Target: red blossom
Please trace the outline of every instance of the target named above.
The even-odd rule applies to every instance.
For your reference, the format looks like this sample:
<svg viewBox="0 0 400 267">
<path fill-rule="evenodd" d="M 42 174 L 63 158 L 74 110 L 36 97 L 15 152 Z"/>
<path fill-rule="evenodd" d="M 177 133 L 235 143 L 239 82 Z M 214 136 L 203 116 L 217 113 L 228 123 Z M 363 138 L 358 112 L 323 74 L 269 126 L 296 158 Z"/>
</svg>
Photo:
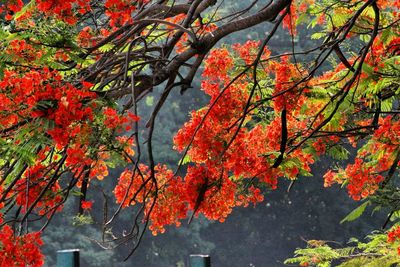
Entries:
<svg viewBox="0 0 400 267">
<path fill-rule="evenodd" d="M 19 266 L 41 267 L 44 263 L 44 256 L 41 252 L 39 247 L 43 245 L 40 232 L 34 232 L 21 236 L 15 236 L 13 231 L 9 225 L 4 225 L 0 230 L 0 267 Z"/>
<path fill-rule="evenodd" d="M 88 210 L 92 209 L 93 203 L 95 201 L 81 201 L 81 205 L 82 209 L 87 210 Z"/>
</svg>

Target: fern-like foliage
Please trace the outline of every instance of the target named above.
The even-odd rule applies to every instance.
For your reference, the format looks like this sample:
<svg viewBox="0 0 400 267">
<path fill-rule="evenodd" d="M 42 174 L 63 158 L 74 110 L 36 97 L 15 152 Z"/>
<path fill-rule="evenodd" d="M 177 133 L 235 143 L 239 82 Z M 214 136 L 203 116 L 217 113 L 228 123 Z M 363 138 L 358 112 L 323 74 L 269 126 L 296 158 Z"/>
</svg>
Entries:
<svg viewBox="0 0 400 267">
<path fill-rule="evenodd" d="M 317 240 L 308 240 L 306 248 L 300 248 L 295 251 L 295 257 L 286 259 L 285 264 L 298 264 L 301 266 L 308 266 L 327 267 L 331 266 L 350 267 L 385 267 L 400 266 L 400 256 L 396 248 L 400 246 L 400 241 L 388 242 L 387 233 L 381 232 L 375 232 L 366 237 L 366 243 L 353 238 L 349 242 L 347 247 L 340 247 L 335 243 L 331 245 L 331 243 Z"/>
</svg>

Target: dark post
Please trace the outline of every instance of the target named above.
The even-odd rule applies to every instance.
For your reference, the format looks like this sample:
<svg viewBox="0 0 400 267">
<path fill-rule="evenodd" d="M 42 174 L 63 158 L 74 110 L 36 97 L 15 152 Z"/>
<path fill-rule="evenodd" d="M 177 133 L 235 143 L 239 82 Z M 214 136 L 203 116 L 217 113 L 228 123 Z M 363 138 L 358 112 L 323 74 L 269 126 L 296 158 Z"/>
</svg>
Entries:
<svg viewBox="0 0 400 267">
<path fill-rule="evenodd" d="M 61 250 L 57 251 L 57 262 L 56 267 L 78 267 L 80 266 L 79 261 L 79 249 L 70 249 L 68 250 Z"/>
<path fill-rule="evenodd" d="M 208 255 L 190 255 L 190 267 L 211 267 L 211 263 L 210 256 Z"/>
</svg>

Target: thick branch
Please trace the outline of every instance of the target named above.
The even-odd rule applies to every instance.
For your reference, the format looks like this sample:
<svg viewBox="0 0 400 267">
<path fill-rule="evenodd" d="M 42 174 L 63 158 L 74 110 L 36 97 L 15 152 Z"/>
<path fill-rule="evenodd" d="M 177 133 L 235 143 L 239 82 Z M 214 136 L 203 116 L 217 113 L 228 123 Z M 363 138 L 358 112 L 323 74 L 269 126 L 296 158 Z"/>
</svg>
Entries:
<svg viewBox="0 0 400 267">
<path fill-rule="evenodd" d="M 147 75 L 141 78 L 143 80 L 134 79 L 139 82 L 135 89 L 135 93 L 136 99 L 141 99 L 146 94 L 150 92 L 153 87 L 159 85 L 169 79 L 170 73 L 177 73 L 179 69 L 197 54 L 207 54 L 217 43 L 219 41 L 226 36 L 245 29 L 250 28 L 263 22 L 274 20 L 279 13 L 287 6 L 290 4 L 291 0 L 278 0 L 273 2 L 257 13 L 241 19 L 227 23 L 223 25 L 213 32 L 206 35 L 195 43 L 189 48 L 182 53 L 178 55 L 169 62 L 161 73 L 157 73 L 157 75 Z M 121 90 L 117 90 L 109 93 L 108 96 L 112 98 L 118 98 L 131 93 L 130 88 L 122 88 Z M 149 81 L 152 81 L 151 85 L 149 85 Z M 198 9 L 202 10 L 199 5 Z"/>
</svg>

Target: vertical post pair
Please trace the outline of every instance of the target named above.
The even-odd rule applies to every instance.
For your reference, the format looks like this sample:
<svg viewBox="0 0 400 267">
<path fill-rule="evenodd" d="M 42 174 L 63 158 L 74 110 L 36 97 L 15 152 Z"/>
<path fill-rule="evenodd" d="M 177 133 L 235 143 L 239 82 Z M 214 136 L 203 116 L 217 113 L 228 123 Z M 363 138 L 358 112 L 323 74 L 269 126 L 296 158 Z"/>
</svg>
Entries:
<svg viewBox="0 0 400 267">
<path fill-rule="evenodd" d="M 56 267 L 80 267 L 79 256 L 79 249 L 71 249 L 67 250 L 61 250 L 57 251 L 57 262 Z M 208 255 L 190 255 L 190 267 L 211 267 L 211 263 L 210 256 Z"/>
</svg>

